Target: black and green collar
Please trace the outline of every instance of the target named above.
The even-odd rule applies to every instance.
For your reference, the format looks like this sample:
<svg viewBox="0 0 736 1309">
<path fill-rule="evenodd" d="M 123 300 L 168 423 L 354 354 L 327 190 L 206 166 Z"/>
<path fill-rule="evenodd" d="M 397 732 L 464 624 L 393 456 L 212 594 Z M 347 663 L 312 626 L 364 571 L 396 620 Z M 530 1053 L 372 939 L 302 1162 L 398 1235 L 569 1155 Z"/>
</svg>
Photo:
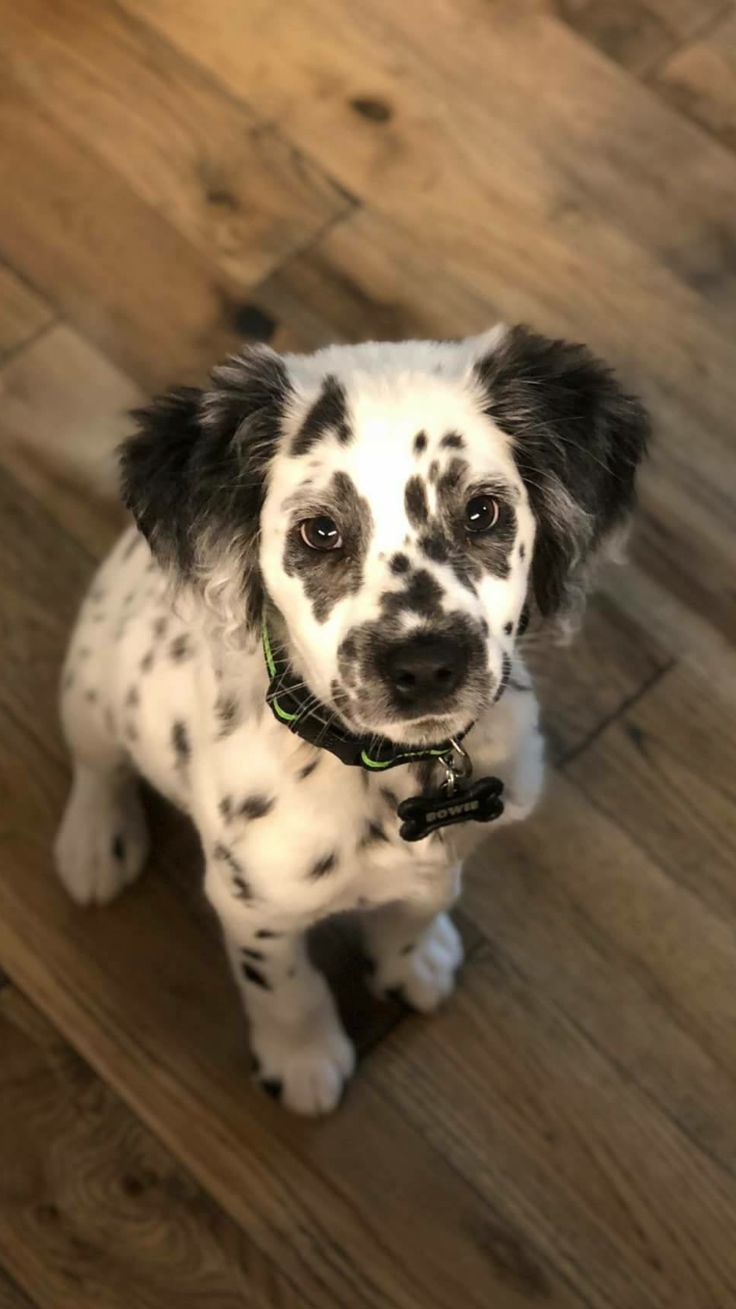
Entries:
<svg viewBox="0 0 736 1309">
<path fill-rule="evenodd" d="M 318 702 L 315 706 L 313 697 L 305 698 L 303 682 L 286 661 L 278 658 L 273 651 L 265 618 L 262 625 L 263 650 L 269 675 L 268 702 L 277 720 L 302 739 L 313 745 L 332 753 L 346 765 L 357 766 L 375 772 L 385 771 L 399 765 L 424 761 L 438 761 L 452 754 L 454 742 L 447 740 L 432 746 L 407 749 L 383 737 L 354 735 L 334 721 L 334 713 Z M 467 734 L 468 728 L 453 739 L 459 741 Z"/>
</svg>

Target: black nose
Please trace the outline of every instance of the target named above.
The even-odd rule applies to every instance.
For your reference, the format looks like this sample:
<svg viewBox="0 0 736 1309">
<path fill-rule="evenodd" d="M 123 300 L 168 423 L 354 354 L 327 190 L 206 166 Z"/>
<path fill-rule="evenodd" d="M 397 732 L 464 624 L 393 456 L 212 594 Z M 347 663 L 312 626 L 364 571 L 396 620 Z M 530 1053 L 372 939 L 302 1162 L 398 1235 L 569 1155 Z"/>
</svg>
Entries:
<svg viewBox="0 0 736 1309">
<path fill-rule="evenodd" d="M 429 710 L 435 708 L 455 691 L 463 679 L 467 670 L 467 654 L 459 643 L 451 637 L 424 634 L 395 646 L 388 652 L 385 661 L 385 677 L 403 705 Z"/>
</svg>

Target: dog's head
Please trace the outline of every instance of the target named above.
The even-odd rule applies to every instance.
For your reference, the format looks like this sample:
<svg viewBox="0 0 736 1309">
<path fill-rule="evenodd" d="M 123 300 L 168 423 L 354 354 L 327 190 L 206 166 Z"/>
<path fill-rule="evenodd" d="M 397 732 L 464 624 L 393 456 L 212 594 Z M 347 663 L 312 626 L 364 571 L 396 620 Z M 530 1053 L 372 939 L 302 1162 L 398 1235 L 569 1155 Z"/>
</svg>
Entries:
<svg viewBox="0 0 736 1309">
<path fill-rule="evenodd" d="M 160 561 L 200 592 L 235 638 L 259 628 L 264 605 L 277 611 L 291 657 L 310 691 L 354 729 L 417 744 L 457 733 L 502 693 L 523 608 L 531 600 L 544 619 L 564 617 L 577 607 L 595 556 L 624 522 L 633 504 L 635 471 L 646 443 L 646 413 L 584 347 L 546 339 L 518 326 L 460 342 L 380 344 L 328 348 L 312 356 L 279 356 L 266 347 L 252 347 L 214 372 L 210 389 L 177 391 L 138 414 L 141 432 L 122 449 L 125 498 Z"/>
</svg>

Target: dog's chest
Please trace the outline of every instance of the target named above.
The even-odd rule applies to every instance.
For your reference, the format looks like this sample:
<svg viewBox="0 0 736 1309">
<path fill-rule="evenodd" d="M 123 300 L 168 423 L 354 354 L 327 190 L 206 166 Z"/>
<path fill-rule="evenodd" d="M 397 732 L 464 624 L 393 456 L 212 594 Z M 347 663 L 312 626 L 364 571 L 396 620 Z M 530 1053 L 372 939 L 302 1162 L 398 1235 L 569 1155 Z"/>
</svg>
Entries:
<svg viewBox="0 0 736 1309">
<path fill-rule="evenodd" d="M 244 885 L 255 900 L 263 897 L 286 910 L 317 916 L 401 899 L 433 901 L 452 879 L 450 846 L 442 837 L 409 844 L 400 837 L 396 808 L 401 799 L 417 791 L 417 779 L 404 767 L 375 779 L 358 768 L 348 768 L 330 755 L 301 744 L 275 723 L 275 735 L 267 721 L 261 731 L 237 733 L 216 754 L 209 772 L 198 821 L 210 859 L 219 864 L 219 876 L 242 898 Z"/>
</svg>

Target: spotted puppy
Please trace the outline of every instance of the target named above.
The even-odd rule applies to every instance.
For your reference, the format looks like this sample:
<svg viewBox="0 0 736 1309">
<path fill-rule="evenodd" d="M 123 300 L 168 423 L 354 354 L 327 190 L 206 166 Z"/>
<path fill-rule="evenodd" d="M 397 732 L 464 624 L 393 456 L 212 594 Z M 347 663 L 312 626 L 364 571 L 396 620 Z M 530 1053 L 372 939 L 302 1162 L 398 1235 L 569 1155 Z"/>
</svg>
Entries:
<svg viewBox="0 0 736 1309">
<path fill-rule="evenodd" d="M 459 893 L 461 859 L 487 829 L 471 820 L 410 841 L 401 836 L 396 808 L 409 797 L 442 793 L 438 753 L 459 737 L 477 778 L 498 777 L 505 785 L 503 823 L 527 816 L 540 792 L 543 765 L 535 696 L 517 646 L 522 615 L 530 604 L 541 620 L 566 619 L 579 605 L 594 558 L 620 528 L 633 504 L 635 471 L 647 436 L 644 412 L 586 350 L 516 327 L 457 342 L 413 342 L 328 348 L 310 356 L 280 356 L 263 346 L 249 348 L 214 371 L 209 388 L 176 390 L 137 415 L 141 431 L 122 450 L 124 496 L 136 520 L 98 572 L 81 612 L 63 675 L 62 711 L 75 777 L 56 847 L 59 876 L 79 904 L 105 903 L 140 874 L 149 846 L 135 775 L 140 774 L 195 820 L 205 852 L 205 891 L 222 925 L 226 949 L 249 1016 L 257 1076 L 294 1111 L 315 1115 L 335 1107 L 355 1057 L 324 979 L 310 961 L 304 935 L 316 921 L 340 911 L 359 910 L 377 991 L 399 990 L 410 1005 L 427 1013 L 449 995 L 463 951 L 447 911 Z"/>
</svg>

